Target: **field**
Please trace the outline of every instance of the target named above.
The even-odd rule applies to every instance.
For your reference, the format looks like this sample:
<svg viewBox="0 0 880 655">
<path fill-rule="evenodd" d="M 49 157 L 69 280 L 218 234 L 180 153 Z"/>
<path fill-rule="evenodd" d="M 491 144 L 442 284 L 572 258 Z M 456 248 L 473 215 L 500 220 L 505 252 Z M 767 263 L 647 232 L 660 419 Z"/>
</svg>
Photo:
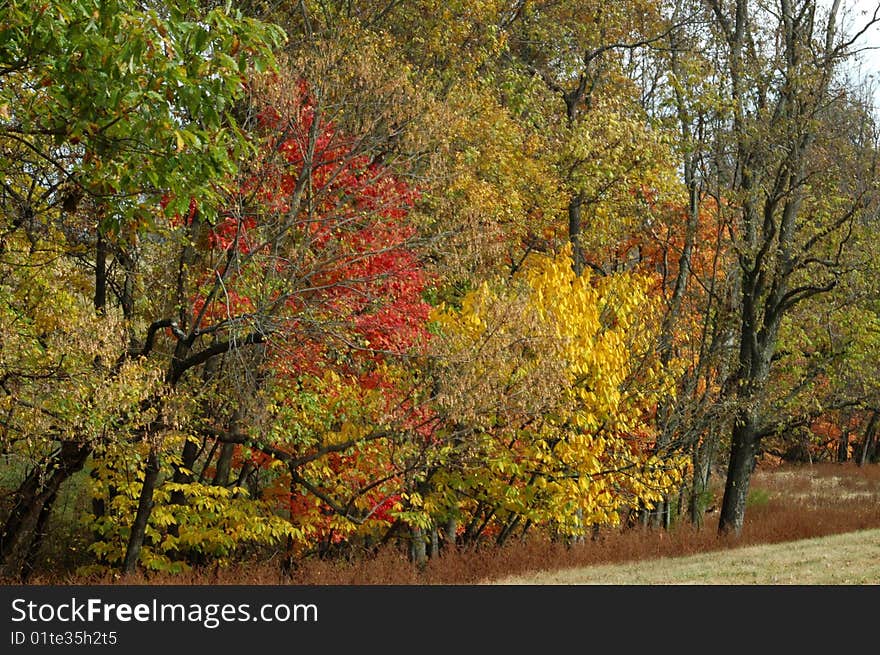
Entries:
<svg viewBox="0 0 880 655">
<path fill-rule="evenodd" d="M 752 546 L 677 558 L 665 558 L 621 564 L 538 572 L 496 580 L 493 584 L 530 585 L 576 584 L 645 585 L 741 585 L 750 584 L 765 585 L 788 584 L 804 585 L 855 584 L 880 584 L 880 530 L 876 529 L 771 545 Z"/>
<path fill-rule="evenodd" d="M 536 536 L 498 548 L 493 547 L 442 553 L 420 571 L 392 547 L 357 561 L 307 560 L 287 578 L 279 574 L 278 554 L 266 553 L 256 564 L 194 571 L 181 575 L 150 575 L 87 577 L 74 574 L 37 574 L 32 583 L 237 584 L 366 585 L 475 584 L 872 584 L 880 582 L 880 466 L 819 464 L 758 469 L 754 475 L 743 533 L 739 539 L 717 537 L 717 511 L 707 513 L 703 527 L 697 530 L 682 517 L 669 532 L 646 529 L 603 529 L 595 539 L 571 547 Z M 48 568 L 65 558 L 64 553 L 75 540 L 71 526 L 55 525 L 59 539 L 48 542 L 44 559 Z M 722 494 L 717 486 L 713 491 L 716 508 Z"/>
</svg>

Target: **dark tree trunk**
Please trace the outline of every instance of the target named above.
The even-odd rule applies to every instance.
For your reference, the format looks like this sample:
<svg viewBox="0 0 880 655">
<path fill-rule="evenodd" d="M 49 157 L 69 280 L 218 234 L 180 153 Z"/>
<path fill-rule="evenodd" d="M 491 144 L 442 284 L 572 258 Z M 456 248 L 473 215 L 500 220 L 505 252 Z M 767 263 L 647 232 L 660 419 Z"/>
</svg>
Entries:
<svg viewBox="0 0 880 655">
<path fill-rule="evenodd" d="M 226 442 L 222 445 L 215 469 L 215 473 L 213 483 L 217 486 L 227 486 L 229 482 L 231 470 L 232 460 L 235 448 L 235 444 Z"/>
<path fill-rule="evenodd" d="M 638 522 L 642 528 L 646 528 L 650 525 L 651 510 L 650 510 L 642 504 L 642 505 L 638 512 Z"/>
<path fill-rule="evenodd" d="M 23 561 L 20 579 L 22 583 L 26 583 L 36 568 L 37 561 L 40 549 L 44 538 L 46 534 L 46 526 L 51 515 L 54 504 L 58 494 L 56 489 L 43 505 L 37 519 L 31 542 Z"/>
<path fill-rule="evenodd" d="M 93 526 L 92 535 L 95 542 L 104 542 L 104 536 L 101 530 L 100 522 L 106 515 L 108 506 L 118 494 L 118 489 L 113 485 L 109 485 L 107 491 L 106 497 L 102 497 L 96 496 L 92 498 L 92 502 Z M 96 555 L 96 561 L 100 563 L 106 564 L 106 558 L 104 554 Z M 91 471 L 90 475 L 93 480 L 98 478 L 97 467 Z M 109 461 L 104 464 L 109 467 Z"/>
<path fill-rule="evenodd" d="M 180 465 L 176 465 L 172 481 L 176 484 L 187 484 L 193 482 L 193 476 L 192 472 L 200 450 L 198 445 L 192 439 L 187 439 L 183 448 Z M 179 491 L 174 491 L 170 497 L 171 504 L 181 505 L 185 503 L 185 496 L 183 492 Z"/>
<path fill-rule="evenodd" d="M 123 315 L 127 320 L 131 320 L 134 312 L 134 295 L 136 279 L 136 263 L 135 259 L 131 254 L 124 252 L 119 252 L 119 258 L 125 272 L 123 283 L 119 300 Z"/>
<path fill-rule="evenodd" d="M 584 270 L 585 258 L 581 241 L 582 224 L 581 219 L 583 199 L 582 195 L 578 194 L 571 198 L 568 206 L 569 228 L 569 238 L 572 245 L 572 264 L 575 275 L 580 276 Z"/>
<path fill-rule="evenodd" d="M 719 521 L 719 532 L 740 536 L 742 530 L 751 475 L 754 469 L 758 442 L 758 434 L 757 417 L 753 411 L 743 411 L 733 430 L 730 457 L 723 501 Z"/>
<path fill-rule="evenodd" d="M 445 525 L 444 536 L 445 544 L 449 546 L 455 546 L 456 542 L 458 523 L 457 519 L 454 517 L 450 517 Z"/>
<path fill-rule="evenodd" d="M 295 543 L 293 537 L 289 535 L 286 542 L 285 554 L 281 562 L 281 572 L 283 576 L 289 577 L 296 567 L 295 550 Z M 298 485 L 292 476 L 288 487 L 289 497 L 294 497 L 298 492 Z M 291 513 L 289 520 L 292 524 L 295 517 Z M 215 484 L 222 484 L 217 482 L 217 479 L 215 475 Z M 224 444 L 224 447 L 229 445 L 233 444 Z"/>
<path fill-rule="evenodd" d="M 440 547 L 439 530 L 435 524 L 430 531 L 430 540 L 428 556 L 429 558 L 434 559 L 438 557 L 440 553 Z"/>
<path fill-rule="evenodd" d="M 873 461 L 876 447 L 876 438 L 878 423 L 878 419 L 880 419 L 880 411 L 874 409 L 865 432 L 864 442 L 859 460 L 859 465 L 862 466 L 871 461 Z"/>
<path fill-rule="evenodd" d="M 172 480 L 175 484 L 188 484 L 193 482 L 194 478 L 193 471 L 201 448 L 188 438 L 183 447 L 180 465 L 175 465 Z M 169 505 L 185 506 L 187 502 L 186 494 L 180 490 L 173 490 L 169 498 Z M 179 537 L 179 527 L 175 522 L 167 526 L 167 534 L 175 537 Z M 186 555 L 191 563 L 200 563 L 198 554 L 191 552 Z M 174 553 L 171 558 L 176 559 L 178 554 Z"/>
<path fill-rule="evenodd" d="M 669 495 L 664 495 L 663 500 L 659 501 L 654 508 L 655 509 L 649 511 L 649 522 L 652 527 L 658 529 L 669 529 L 671 522 L 669 499 Z"/>
<path fill-rule="evenodd" d="M 484 503 L 480 502 L 477 507 L 465 528 L 461 537 L 461 542 L 467 545 L 472 544 L 477 535 L 480 520 L 487 508 L 487 507 Z"/>
<path fill-rule="evenodd" d="M 234 455 L 236 444 L 225 439 L 222 446 L 215 469 L 214 484 L 220 486 L 228 486 L 231 472 L 233 455 Z M 231 418 L 228 431 L 232 434 L 237 434 L 242 430 L 242 426 L 240 425 L 242 413 L 240 409 L 236 409 Z"/>
<path fill-rule="evenodd" d="M 848 461 L 849 457 L 849 429 L 844 429 L 839 439 L 837 453 L 837 459 L 838 463 L 844 463 Z"/>
<path fill-rule="evenodd" d="M 99 226 L 97 234 L 95 270 L 95 280 L 94 307 L 99 313 L 103 313 L 106 305 L 107 271 L 106 261 L 107 257 L 107 245 Z"/>
<path fill-rule="evenodd" d="M 32 545 L 34 537 L 34 532 L 38 527 L 40 516 L 46 511 L 46 520 L 62 484 L 75 473 L 81 470 L 91 453 L 91 448 L 87 445 L 64 441 L 48 466 L 35 469 L 26 478 L 13 495 L 12 507 L 0 535 L 0 574 L 14 577 L 19 575 L 21 568 L 18 563 L 22 557 L 26 557 L 25 544 Z M 48 479 L 42 482 L 43 478 L 48 475 Z"/>
<path fill-rule="evenodd" d="M 158 453 L 152 448 L 147 461 L 144 479 L 141 490 L 137 512 L 133 523 L 122 567 L 122 573 L 126 574 L 135 572 L 144 541 L 146 529 L 152 509 L 153 496 L 160 470 Z"/>
<path fill-rule="evenodd" d="M 686 485 L 682 484 L 679 488 L 679 492 L 677 504 L 676 509 L 676 520 L 679 520 L 684 510 L 686 499 Z"/>
<path fill-rule="evenodd" d="M 496 539 L 496 545 L 502 546 L 513 532 L 514 532 L 521 522 L 522 516 L 518 514 L 507 521 L 503 529 L 499 533 Z"/>
<path fill-rule="evenodd" d="M 35 467 L 20 485 L 13 496 L 13 503 L 0 536 L 0 566 L 4 565 L 15 549 L 16 545 L 22 541 L 21 533 L 29 510 L 35 505 L 40 486 L 40 482 L 43 472 L 42 467 Z"/>
</svg>

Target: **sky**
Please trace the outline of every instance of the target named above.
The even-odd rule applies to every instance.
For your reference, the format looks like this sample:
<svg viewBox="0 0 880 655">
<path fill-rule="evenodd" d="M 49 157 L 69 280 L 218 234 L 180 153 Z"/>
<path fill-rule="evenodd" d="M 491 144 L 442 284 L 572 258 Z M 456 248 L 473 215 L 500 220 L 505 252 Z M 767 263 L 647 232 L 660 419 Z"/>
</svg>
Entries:
<svg viewBox="0 0 880 655">
<path fill-rule="evenodd" d="M 853 73 L 857 79 L 867 79 L 873 87 L 874 102 L 877 113 L 880 114 L 880 22 L 867 30 L 853 46 L 861 50 L 858 55 L 858 63 L 854 62 Z M 869 21 L 875 10 L 880 4 L 880 0 L 841 0 L 841 24 L 842 28 L 852 33 Z M 832 0 L 821 0 L 821 4 L 826 4 L 830 6 Z"/>
</svg>

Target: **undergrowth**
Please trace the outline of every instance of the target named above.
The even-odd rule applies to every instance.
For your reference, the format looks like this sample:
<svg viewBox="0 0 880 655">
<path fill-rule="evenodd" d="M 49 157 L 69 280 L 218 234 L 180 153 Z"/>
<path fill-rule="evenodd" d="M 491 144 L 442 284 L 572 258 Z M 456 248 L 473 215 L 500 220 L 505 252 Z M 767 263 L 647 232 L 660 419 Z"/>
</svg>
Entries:
<svg viewBox="0 0 880 655">
<path fill-rule="evenodd" d="M 118 575 L 80 576 L 52 571 L 39 571 L 28 583 L 37 584 L 262 585 L 266 584 L 325 585 L 446 585 L 477 584 L 529 572 L 679 556 L 755 544 L 771 544 L 880 527 L 880 466 L 859 467 L 849 464 L 818 464 L 810 466 L 787 466 L 755 472 L 742 535 L 737 538 L 717 535 L 718 511 L 706 514 L 702 528 L 695 528 L 682 515 L 668 531 L 647 528 L 603 529 L 592 539 L 571 546 L 535 535 L 503 545 L 444 550 L 422 568 L 414 566 L 401 551 L 390 546 L 370 556 L 351 560 L 305 560 L 287 576 L 281 573 L 279 562 L 270 558 L 226 568 L 205 568 L 178 575 L 140 573 L 122 578 Z M 720 506 L 720 491 L 716 491 L 715 506 Z"/>
</svg>

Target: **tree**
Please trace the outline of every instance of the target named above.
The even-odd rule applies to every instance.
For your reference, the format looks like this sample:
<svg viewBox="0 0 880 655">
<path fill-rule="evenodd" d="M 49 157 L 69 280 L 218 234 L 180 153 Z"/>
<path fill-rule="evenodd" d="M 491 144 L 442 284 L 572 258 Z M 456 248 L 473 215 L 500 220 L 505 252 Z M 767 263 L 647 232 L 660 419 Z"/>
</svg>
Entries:
<svg viewBox="0 0 880 655">
<path fill-rule="evenodd" d="M 532 255 L 514 280 L 490 286 L 486 283 L 465 296 L 460 311 L 446 309 L 436 314 L 439 353 L 436 404 L 444 422 L 439 447 L 443 469 L 433 477 L 423 504 L 442 516 L 454 515 L 465 522 L 464 540 L 473 540 L 492 527 L 500 544 L 518 528 L 542 527 L 567 538 L 581 538 L 594 526 L 619 524 L 629 509 L 641 503 L 653 504 L 678 482 L 688 465 L 673 452 L 654 457 L 654 415 L 658 399 L 672 392 L 674 363 L 661 364 L 655 352 L 658 298 L 649 296 L 650 280 L 637 275 L 621 274 L 599 277 L 574 273 L 568 248 L 556 256 Z"/>
<path fill-rule="evenodd" d="M 177 314 L 151 323 L 162 330 L 141 354 L 164 362 L 164 391 L 154 404 L 164 417 L 153 424 L 142 463 L 134 464 L 142 481 L 117 502 L 108 531 L 115 544 L 100 549 L 129 572 L 142 560 L 151 567 L 182 567 L 181 559 L 226 555 L 250 540 L 310 542 L 347 522 L 355 526 L 373 515 L 356 502 L 360 496 L 379 492 L 376 476 L 395 480 L 394 467 L 384 467 L 381 446 L 414 430 L 407 399 L 394 400 L 397 373 L 391 363 L 421 345 L 428 308 L 420 296 L 427 281 L 412 245 L 417 231 L 406 220 L 417 193 L 374 157 L 368 134 L 349 135 L 328 117 L 336 110 L 321 89 L 284 71 L 249 82 L 254 99 L 252 136 L 263 144 L 258 157 L 244 166 L 211 225 L 201 213 L 201 201 L 192 200 L 188 214 L 174 217 L 167 227 L 175 238 L 157 243 L 149 258 L 161 267 L 172 255 L 177 262 L 174 278 L 156 270 L 165 287 L 154 294 L 152 311 Z M 238 509 L 242 496 L 250 496 L 251 520 L 241 520 L 232 540 L 227 527 L 208 532 L 218 516 L 247 516 Z M 287 525 L 278 524 L 277 506 L 262 494 L 269 485 L 289 518 Z M 125 516 L 136 510 L 123 558 L 118 550 L 121 534 L 128 532 Z M 323 512 L 339 518 L 330 525 L 319 518 Z M 310 497 L 304 506 L 293 502 L 300 494 Z M 280 477 L 286 480 L 284 493 L 276 493 Z"/>
<path fill-rule="evenodd" d="M 12 497 L 12 507 L 0 534 L 0 560 L 6 572 L 18 573 L 22 558 L 39 547 L 40 529 L 51 511 L 59 486 L 83 466 L 95 447 L 113 440 L 115 434 L 128 438 L 141 419 L 119 425 L 151 392 L 155 371 L 137 361 L 135 303 L 139 236 L 153 224 L 154 209 L 163 195 L 176 198 L 167 208 L 172 214 L 188 202 L 189 192 L 218 198 L 222 179 L 235 170 L 235 162 L 248 148 L 231 113 L 242 92 L 241 77 L 252 62 L 267 63 L 270 48 L 280 40 L 280 33 L 264 24 L 216 9 L 203 13 L 195 3 L 180 3 L 169 9 L 124 1 L 96 2 L 73 0 L 59 3 L 5 3 L 0 50 L 0 163 L 4 261 L 4 311 L 21 325 L 18 354 L 5 347 L 5 452 L 24 457 L 25 478 Z M 93 358 L 87 369 L 81 358 L 89 353 Z M 67 312 L 71 321 L 60 321 L 58 312 Z M 41 289 L 37 296 L 16 289 Z"/>
<path fill-rule="evenodd" d="M 844 267 L 842 256 L 849 240 L 851 226 L 873 198 L 873 168 L 859 156 L 851 164 L 830 154 L 844 147 L 832 122 L 848 97 L 837 72 L 854 41 L 838 30 L 838 2 L 826 13 L 815 2 L 782 0 L 771 10 L 743 0 L 737 0 L 732 6 L 713 0 L 708 3 L 723 50 L 727 71 L 726 88 L 731 107 L 730 126 L 732 161 L 722 167 L 727 179 L 725 197 L 738 212 L 734 232 L 738 270 L 740 326 L 738 337 L 738 362 L 729 385 L 739 402 L 731 437 L 730 458 L 719 527 L 722 532 L 741 533 L 750 478 L 767 415 L 765 397 L 784 319 L 795 307 L 836 288 Z M 757 43 L 766 45 L 768 52 L 760 53 Z"/>
</svg>

